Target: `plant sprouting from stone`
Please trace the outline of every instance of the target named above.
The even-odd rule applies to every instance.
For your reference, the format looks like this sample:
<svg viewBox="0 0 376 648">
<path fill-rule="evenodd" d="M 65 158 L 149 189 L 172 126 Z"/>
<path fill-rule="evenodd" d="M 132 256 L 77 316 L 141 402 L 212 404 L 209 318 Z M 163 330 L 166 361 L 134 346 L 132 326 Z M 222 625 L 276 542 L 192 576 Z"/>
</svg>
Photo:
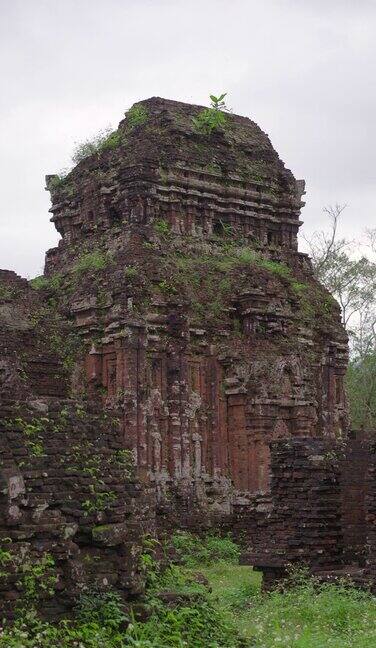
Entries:
<svg viewBox="0 0 376 648">
<path fill-rule="evenodd" d="M 224 93 L 219 96 L 210 95 L 211 104 L 209 108 L 206 108 L 200 112 L 197 116 L 192 118 L 193 125 L 198 132 L 207 135 L 211 135 L 213 131 L 221 130 L 225 127 L 227 120 L 225 113 L 228 109 L 224 100 L 227 94 L 228 93 Z"/>
<path fill-rule="evenodd" d="M 120 145 L 122 140 L 119 131 L 113 131 L 111 127 L 108 127 L 98 132 L 92 139 L 87 139 L 76 145 L 72 158 L 73 163 L 77 164 L 88 157 L 94 155 L 98 155 L 104 151 L 113 149 Z"/>
<path fill-rule="evenodd" d="M 125 113 L 128 130 L 132 131 L 135 128 L 143 124 L 147 121 L 148 117 L 148 113 L 147 109 L 143 106 L 138 104 L 135 104 Z"/>
<path fill-rule="evenodd" d="M 5 543 L 10 543 L 12 542 L 11 538 L 3 538 L 0 545 L 0 579 L 6 578 L 9 572 L 8 568 L 13 559 L 12 552 L 8 550 L 11 546 L 11 543 L 8 548 Z"/>
<path fill-rule="evenodd" d="M 47 596 L 53 596 L 57 580 L 55 568 L 55 561 L 49 553 L 44 553 L 40 559 L 35 561 L 24 561 L 21 566 L 20 571 L 20 578 L 18 585 L 22 592 L 22 601 L 28 604 L 35 603 L 38 599 Z"/>
<path fill-rule="evenodd" d="M 171 228 L 169 222 L 164 219 L 158 219 L 154 224 L 154 228 L 157 233 L 162 236 L 166 236 L 171 233 Z"/>
<path fill-rule="evenodd" d="M 225 103 L 224 99 L 228 93 L 224 93 L 217 97 L 214 95 L 210 95 L 211 103 L 211 107 L 212 109 L 217 110 L 227 111 L 227 107 Z"/>
<path fill-rule="evenodd" d="M 35 290 L 42 290 L 44 289 L 54 291 L 58 291 L 61 287 L 62 279 L 62 275 L 57 273 L 51 277 L 47 277 L 42 275 L 35 277 L 29 281 L 31 287 Z"/>
<path fill-rule="evenodd" d="M 43 456 L 45 452 L 43 440 L 43 436 L 47 430 L 47 427 L 49 423 L 49 419 L 45 417 L 35 418 L 28 421 L 19 416 L 18 418 L 6 420 L 5 423 L 6 427 L 11 430 L 14 429 L 21 432 L 24 436 L 25 444 L 29 450 L 31 455 L 38 457 Z"/>
<path fill-rule="evenodd" d="M 91 252 L 87 253 L 80 256 L 72 267 L 72 273 L 80 274 L 89 271 L 94 271 L 103 270 L 109 264 L 111 260 L 110 255 L 103 252 L 99 250 L 94 250 Z"/>
<path fill-rule="evenodd" d="M 60 188 L 64 186 L 65 184 L 66 179 L 69 173 L 70 169 L 67 168 L 62 170 L 58 173 L 54 175 L 47 176 L 46 179 L 47 190 L 52 190 Z"/>
</svg>

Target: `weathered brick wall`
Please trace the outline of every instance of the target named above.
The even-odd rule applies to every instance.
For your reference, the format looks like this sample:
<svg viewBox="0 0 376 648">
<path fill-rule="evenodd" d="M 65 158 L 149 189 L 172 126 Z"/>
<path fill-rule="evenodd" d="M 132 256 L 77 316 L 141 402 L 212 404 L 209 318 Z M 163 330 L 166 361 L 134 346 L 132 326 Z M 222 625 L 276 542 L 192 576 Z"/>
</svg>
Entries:
<svg viewBox="0 0 376 648">
<path fill-rule="evenodd" d="M 31 575 L 33 566 L 46 565 L 46 577 L 51 576 L 53 592 L 44 591 L 38 575 L 37 597 L 42 593 L 42 601 L 31 601 L 39 604 L 45 614 L 56 615 L 69 609 L 86 586 L 115 587 L 126 600 L 142 591 L 143 580 L 138 559 L 144 535 L 154 531 L 155 506 L 153 493 L 136 478 L 132 453 L 124 442 L 118 413 L 104 410 L 101 403 L 89 403 L 84 399 L 68 397 L 66 372 L 59 357 L 49 345 L 56 337 L 56 330 L 47 319 L 42 321 L 42 331 L 37 315 L 43 305 L 25 282 L 5 273 L 1 275 L 3 292 L 0 298 L 0 345 L 2 373 L 0 387 L 0 616 L 12 614 L 17 604 L 27 595 L 27 577 Z"/>
<path fill-rule="evenodd" d="M 263 573 L 265 585 L 270 586 L 286 574 L 289 565 L 305 565 L 315 574 L 327 578 L 350 577 L 357 585 L 375 588 L 376 578 L 376 491 L 375 446 L 370 432 L 350 432 L 349 438 L 336 442 L 329 439 L 307 439 L 299 438 L 274 442 L 271 446 L 271 491 L 267 517 L 257 525 L 246 509 L 242 523 L 243 529 L 247 529 L 251 550 L 245 551 L 243 560 L 258 567 Z"/>
<path fill-rule="evenodd" d="M 3 533 L 10 529 L 14 545 L 25 541 L 25 553 L 42 552 L 46 545 L 56 558 L 61 596 L 53 601 L 69 598 L 92 572 L 129 595 L 139 586 L 134 556 L 142 534 L 156 522 L 157 528 L 206 528 L 211 525 L 245 530 L 253 547 L 262 545 L 272 522 L 275 532 L 268 549 L 290 560 L 327 554 L 335 564 L 337 557 L 335 506 L 339 496 L 337 478 L 323 457 L 317 465 L 311 460 L 317 437 L 345 434 L 348 424 L 343 378 L 347 363 L 347 338 L 340 321 L 338 304 L 315 280 L 308 257 L 296 251 L 304 182 L 295 180 L 259 127 L 247 118 L 229 114 L 230 129 L 210 136 L 195 131 L 192 119 L 201 108 L 156 98 L 143 102 L 146 120 L 134 128 L 127 118 L 119 125 L 118 144 L 84 160 L 64 179 L 48 176 L 53 221 L 62 237 L 57 248 L 47 252 L 45 273 L 33 291 L 27 282 L 6 271 L 0 272 L 0 400 L 2 404 L 4 472 Z M 270 442 L 307 436 L 300 444 L 274 446 L 274 509 L 270 501 Z M 134 458 L 137 478 L 118 467 L 117 456 L 128 449 Z M 4 585 L 7 596 L 17 596 L 17 580 Z M 301 531 L 297 529 L 302 510 L 306 518 Z M 100 560 L 103 570 L 88 568 Z M 289 451 L 295 468 L 291 474 Z"/>
<path fill-rule="evenodd" d="M 330 570 L 337 567 L 341 564 L 343 552 L 343 539 L 341 519 L 340 461 L 342 449 L 329 441 L 321 439 L 294 438 L 289 440 L 278 441 L 271 443 L 271 487 L 272 509 L 265 534 L 255 551 L 245 556 L 246 561 L 255 565 L 263 571 L 267 585 L 275 579 L 284 575 L 289 564 L 307 565 L 312 571 Z"/>
<path fill-rule="evenodd" d="M 33 408 L 3 407 L 1 411 L 0 440 L 1 464 L 0 531 L 1 537 L 11 539 L 3 544 L 3 549 L 9 548 L 12 555 L 12 562 L 4 567 L 11 572 L 1 580 L 0 606 L 2 612 L 9 613 L 22 590 L 22 566 L 41 560 L 46 553 L 55 561 L 54 573 L 57 577 L 56 594 L 51 601 L 45 601 L 43 607 L 55 613 L 71 605 L 85 586 L 114 587 L 127 598 L 142 591 L 142 580 L 138 560 L 143 535 L 153 531 L 153 500 L 135 477 L 131 456 L 124 450 L 116 420 L 108 423 L 101 412 L 85 411 L 81 403 L 59 400 L 54 402 L 38 401 Z"/>
<path fill-rule="evenodd" d="M 46 275 L 51 284 L 59 280 L 58 300 L 79 332 L 85 348 L 89 397 L 122 410 L 124 436 L 131 442 L 140 476 L 147 476 L 155 486 L 164 524 L 181 512 L 181 523 L 185 525 L 193 509 L 205 518 L 232 515 L 250 497 L 252 510 L 259 497 L 269 491 L 269 442 L 282 437 L 336 435 L 347 430 L 347 406 L 342 382 L 347 363 L 347 337 L 340 322 L 338 305 L 314 279 L 309 259 L 297 251 L 297 235 L 304 183 L 296 181 L 273 148 L 266 134 L 252 121 L 232 114 L 229 133 L 213 133 L 210 138 L 195 131 L 192 120 L 201 108 L 158 98 L 140 103 L 146 119 L 134 130 L 126 118 L 118 127 L 119 146 L 83 160 L 63 181 L 48 175 L 52 220 L 63 237 L 58 247 L 46 255 Z M 99 266 L 78 273 L 83 257 L 95 253 L 99 259 Z"/>
<path fill-rule="evenodd" d="M 170 223 L 175 234 L 206 236 L 222 234 L 224 225 L 232 226 L 233 231 L 257 240 L 263 246 L 296 250 L 300 208 L 303 204 L 304 180 L 296 181 L 273 148 L 268 137 L 254 121 L 238 115 L 231 115 L 230 138 L 222 131 L 214 131 L 210 138 L 197 132 L 192 121 L 202 107 L 155 97 L 137 104 L 145 113 L 144 122 L 134 129 L 127 116 L 118 127 L 119 147 L 102 153 L 99 168 L 97 155 L 89 157 L 81 162 L 71 178 L 74 183 L 58 183 L 56 176 L 47 176 L 47 183 L 54 199 L 51 209 L 53 222 L 63 238 L 63 242 L 68 244 L 91 235 L 95 229 L 105 230 L 121 225 L 126 214 L 129 221 L 140 226 L 153 220 L 163 218 Z M 52 252 L 48 256 L 48 269 L 61 263 L 61 255 Z"/>
<path fill-rule="evenodd" d="M 376 446 L 375 442 L 372 438 L 370 441 L 369 457 L 370 463 L 367 475 L 366 515 L 367 533 L 367 554 L 366 569 L 368 577 L 371 582 L 371 586 L 374 592 L 376 589 Z"/>
<path fill-rule="evenodd" d="M 341 507 L 342 526 L 344 546 L 344 562 L 352 563 L 358 560 L 361 564 L 364 563 L 367 539 L 366 499 L 367 491 L 368 472 L 372 455 L 371 448 L 370 435 L 362 431 L 350 432 L 347 440 L 343 458 L 340 465 Z"/>
</svg>

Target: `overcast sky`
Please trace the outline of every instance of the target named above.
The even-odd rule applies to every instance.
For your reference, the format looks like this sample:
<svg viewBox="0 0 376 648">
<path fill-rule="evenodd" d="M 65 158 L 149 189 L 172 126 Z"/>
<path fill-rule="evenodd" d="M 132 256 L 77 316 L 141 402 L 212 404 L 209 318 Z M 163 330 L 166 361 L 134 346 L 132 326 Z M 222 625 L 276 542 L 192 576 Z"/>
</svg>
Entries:
<svg viewBox="0 0 376 648">
<path fill-rule="evenodd" d="M 42 273 L 45 251 L 59 240 L 49 219 L 49 195 L 44 190 L 44 176 L 69 166 L 73 145 L 110 124 L 115 127 L 133 102 L 155 95 L 195 103 L 208 103 L 208 93 L 228 92 L 228 104 L 234 112 L 251 117 L 267 132 L 287 167 L 307 182 L 307 204 L 302 215 L 308 232 L 326 225 L 322 206 L 336 202 L 349 204 L 343 215 L 342 233 L 353 237 L 366 227 L 375 227 L 376 123 L 376 0 L 5 0 L 0 0 L 0 69 L 1 75 L 0 120 L 1 145 L 0 152 L 1 203 L 0 222 L 0 266 L 30 277 Z"/>
</svg>

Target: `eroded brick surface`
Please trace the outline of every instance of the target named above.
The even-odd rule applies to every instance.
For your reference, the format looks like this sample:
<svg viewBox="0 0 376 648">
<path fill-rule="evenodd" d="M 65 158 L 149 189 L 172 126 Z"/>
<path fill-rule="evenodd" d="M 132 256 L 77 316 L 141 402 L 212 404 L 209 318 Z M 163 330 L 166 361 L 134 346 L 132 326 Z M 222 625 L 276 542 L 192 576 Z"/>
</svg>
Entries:
<svg viewBox="0 0 376 648">
<path fill-rule="evenodd" d="M 65 179 L 46 176 L 52 202 L 52 220 L 62 237 L 57 247 L 47 252 L 44 278 L 33 288 L 7 270 L 0 273 L 0 367 L 3 419 L 17 419 L 19 409 L 29 418 L 33 408 L 53 426 L 67 405 L 69 413 L 59 435 L 46 430 L 42 456 L 31 457 L 30 440 L 12 425 L 5 424 L 2 440 L 8 464 L 3 466 L 6 485 L 2 524 L 6 534 L 11 516 L 14 533 L 32 525 L 31 535 L 52 548 L 52 539 L 66 523 L 78 526 L 70 541 L 78 552 L 99 550 L 116 562 L 106 571 L 132 591 L 133 573 L 128 564 L 118 576 L 115 549 L 106 546 L 107 531 L 92 532 L 102 521 L 94 510 L 92 523 L 81 513 L 90 483 L 79 468 L 77 478 L 68 471 L 72 446 L 84 439 L 107 461 L 113 461 L 116 449 L 129 450 L 134 458 L 136 476 L 122 480 L 112 463 L 107 469 L 108 489 L 117 492 L 117 501 L 107 507 L 103 523 L 111 525 L 127 556 L 133 555 L 129 548 L 156 519 L 157 527 L 207 527 L 213 524 L 248 529 L 253 545 L 267 530 L 271 508 L 269 443 L 279 439 L 336 437 L 347 432 L 347 409 L 342 380 L 347 364 L 347 338 L 340 322 L 338 305 L 314 279 L 309 259 L 296 250 L 304 181 L 296 181 L 272 147 L 266 134 L 252 121 L 231 114 L 226 131 L 203 135 L 196 131 L 191 120 L 201 108 L 156 98 L 142 102 L 146 118 L 136 127 L 127 117 L 120 123 L 115 145 L 80 162 Z M 47 529 L 38 520 L 30 523 L 36 506 L 35 493 L 46 503 Z M 74 410 L 86 411 L 86 422 L 78 422 Z M 64 497 L 59 499 L 54 491 L 61 480 Z M 66 498 L 75 503 L 67 507 Z"/>
<path fill-rule="evenodd" d="M 68 384 L 70 371 L 54 348 L 58 331 L 63 336 L 68 331 L 61 321 L 57 328 L 54 322 L 45 317 L 44 303 L 25 281 L 12 274 L 1 273 L 3 293 L 0 305 L 1 320 L 0 331 L 3 352 L 0 409 L 0 556 L 1 560 L 0 591 L 0 609 L 2 614 L 11 615 L 25 590 L 24 579 L 31 567 L 52 559 L 54 565 L 47 569 L 45 576 L 54 580 L 55 596 L 39 589 L 43 597 L 39 603 L 44 614 L 55 616 L 69 610 L 85 587 L 116 587 L 127 600 L 142 592 L 143 579 L 138 558 L 144 535 L 154 531 L 154 497 L 137 479 L 131 454 L 124 446 L 119 418 L 114 411 L 108 412 L 99 404 L 69 393 Z"/>
<path fill-rule="evenodd" d="M 347 360 L 347 345 L 336 304 L 314 280 L 308 258 L 297 252 L 297 233 L 304 182 L 296 181 L 275 153 L 266 135 L 250 120 L 232 115 L 228 134 L 215 133 L 209 138 L 195 133 L 191 120 L 199 108 L 155 98 L 142 103 L 148 113 L 146 123 L 130 131 L 126 120 L 119 125 L 124 142 L 117 148 L 82 162 L 59 188 L 48 183 L 52 196 L 52 219 L 63 237 L 58 248 L 47 253 L 46 275 L 62 274 L 64 281 L 83 253 L 109 254 L 107 267 L 99 272 L 83 273 L 72 295 L 67 297 L 67 307 L 83 339 L 91 345 L 85 365 L 92 394 L 99 393 L 105 402 L 120 405 L 124 413 L 124 433 L 135 451 L 138 468 L 155 481 L 160 497 L 171 486 L 202 493 L 230 488 L 229 478 L 238 493 L 268 491 L 269 441 L 281 437 L 334 435 L 347 428 L 346 407 L 342 382 Z"/>
<path fill-rule="evenodd" d="M 355 584 L 375 590 L 375 456 L 373 432 L 350 432 L 348 439 L 335 440 L 326 438 L 318 439 L 298 438 L 273 442 L 271 446 L 271 502 L 267 522 L 256 540 L 251 538 L 250 548 L 243 556 L 243 562 L 256 566 L 264 574 L 264 586 L 269 587 L 288 575 L 292 566 L 305 567 L 322 580 L 350 579 Z"/>
</svg>

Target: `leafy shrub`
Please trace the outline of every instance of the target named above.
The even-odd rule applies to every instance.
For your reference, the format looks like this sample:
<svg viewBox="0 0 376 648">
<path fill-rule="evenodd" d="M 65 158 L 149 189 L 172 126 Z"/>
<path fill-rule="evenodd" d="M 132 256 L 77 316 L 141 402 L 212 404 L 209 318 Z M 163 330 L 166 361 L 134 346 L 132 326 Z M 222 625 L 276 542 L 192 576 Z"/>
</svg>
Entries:
<svg viewBox="0 0 376 648">
<path fill-rule="evenodd" d="M 150 615 L 146 621 L 137 621 L 131 613 L 129 623 L 119 596 L 113 592 L 87 591 L 80 597 L 74 619 L 51 623 L 41 621 L 31 604 L 18 615 L 13 627 L 5 623 L 0 629 L 0 648 L 249 648 L 370 648 L 376 645 L 376 599 L 368 592 L 356 590 L 347 583 L 320 584 L 301 570 L 292 573 L 288 586 L 265 593 L 260 592 L 259 576 L 249 568 L 235 564 L 239 550 L 229 538 L 221 538 L 211 535 L 202 538 L 180 531 L 171 538 L 177 552 L 192 558 L 192 567 L 169 565 L 163 570 L 152 555 L 162 546 L 153 537 L 144 538 L 145 556 L 149 556 L 151 563 L 144 567 L 154 573 L 146 592 L 146 602 Z M 177 593 L 177 597 L 172 604 L 164 604 L 161 590 Z M 197 583 L 197 567 L 209 580 L 212 592 L 204 585 Z"/>
<path fill-rule="evenodd" d="M 97 623 L 102 626 L 107 626 L 111 628 L 116 629 L 125 623 L 128 619 L 124 612 L 122 602 L 120 597 L 116 592 L 110 591 L 103 592 L 97 591 L 87 591 L 80 596 L 76 610 L 77 620 L 81 623 Z"/>
<path fill-rule="evenodd" d="M 109 508 L 117 501 L 117 496 L 115 492 L 110 490 L 108 491 L 96 490 L 99 484 L 95 483 L 90 485 L 91 498 L 86 500 L 82 503 L 82 507 L 86 513 L 83 514 L 87 515 L 99 512 L 104 511 Z"/>
<path fill-rule="evenodd" d="M 100 131 L 90 140 L 88 139 L 76 145 L 72 157 L 73 164 L 77 164 L 91 155 L 97 155 L 106 150 L 114 149 L 120 145 L 122 141 L 122 137 L 120 131 L 114 131 L 109 127 Z"/>
<path fill-rule="evenodd" d="M 165 236 L 169 234 L 171 230 L 170 225 L 165 219 L 160 219 L 154 222 L 154 228 L 157 233 L 162 236 Z"/>
<path fill-rule="evenodd" d="M 21 564 L 21 576 L 18 585 L 22 592 L 22 603 L 30 604 L 35 602 L 41 597 L 46 595 L 51 596 L 54 594 L 57 579 L 55 571 L 55 562 L 50 554 L 45 553 L 40 560 L 32 562 L 26 561 Z"/>
<path fill-rule="evenodd" d="M 114 457 L 113 459 L 114 463 L 126 470 L 129 477 L 134 466 L 134 456 L 132 450 L 128 449 L 117 449 L 114 453 Z"/>
<path fill-rule="evenodd" d="M 0 579 L 7 578 L 9 574 L 9 566 L 13 560 L 13 556 L 11 551 L 8 550 L 11 549 L 12 538 L 2 538 L 0 546 Z"/>
<path fill-rule="evenodd" d="M 49 286 L 49 282 L 48 278 L 42 275 L 40 275 L 30 280 L 30 284 L 33 289 L 39 290 Z"/>
<path fill-rule="evenodd" d="M 257 256 L 255 252 L 255 251 L 250 248 L 240 248 L 238 252 L 237 256 L 240 262 L 246 264 L 251 263 L 255 263 L 257 260 Z"/>
<path fill-rule="evenodd" d="M 0 648 L 124 648 L 129 644 L 125 642 L 123 632 L 107 624 L 102 624 L 95 620 L 84 622 L 75 622 L 64 620 L 55 624 L 42 621 L 33 606 L 29 606 L 17 617 L 13 627 L 7 624 L 0 629 Z"/>
<path fill-rule="evenodd" d="M 285 278 L 291 278 L 291 269 L 285 264 L 281 262 L 278 262 L 266 259 L 259 259 L 259 265 L 263 268 L 267 270 L 272 273 Z"/>
<path fill-rule="evenodd" d="M 166 280 L 162 280 L 157 284 L 162 293 L 166 295 L 173 295 L 177 293 L 177 290 L 175 286 L 170 282 Z"/>
<path fill-rule="evenodd" d="M 15 296 L 14 290 L 13 290 L 9 287 L 1 283 L 0 284 L 0 300 L 6 300 L 10 299 Z"/>
<path fill-rule="evenodd" d="M 124 273 L 125 277 L 130 279 L 137 276 L 138 275 L 138 271 L 137 267 L 133 266 L 128 266 L 124 269 Z"/>
<path fill-rule="evenodd" d="M 109 255 L 97 250 L 83 255 L 78 259 L 72 268 L 72 272 L 78 273 L 85 272 L 91 270 L 102 270 L 109 264 Z"/>
<path fill-rule="evenodd" d="M 147 121 L 148 117 L 148 113 L 147 109 L 143 106 L 139 104 L 134 104 L 125 114 L 127 121 L 127 125 L 130 131 L 138 126 L 142 125 Z"/>
<path fill-rule="evenodd" d="M 0 545 L 0 567 L 4 566 L 12 560 L 12 556 L 11 552 L 5 549 L 3 549 Z M 11 539 L 8 538 L 1 541 L 4 542 L 7 540 L 9 541 L 7 542 L 11 542 Z"/>
<path fill-rule="evenodd" d="M 128 644 L 142 648 L 182 648 L 186 646 L 190 648 L 201 648 L 206 647 L 215 648 L 235 648 L 240 645 L 237 633 L 232 623 L 210 601 L 204 598 L 188 605 L 179 606 L 173 609 L 161 605 L 146 623 L 137 623 L 129 625 L 126 635 L 127 639 L 131 640 Z"/>
<path fill-rule="evenodd" d="M 57 189 L 63 186 L 64 186 L 69 170 L 65 170 L 60 172 L 59 173 L 49 177 L 47 181 L 47 189 L 49 190 L 53 189 Z"/>
<path fill-rule="evenodd" d="M 38 276 L 30 280 L 30 284 L 32 288 L 36 290 L 49 289 L 56 290 L 60 288 L 62 280 L 61 274 L 57 274 L 51 277 L 47 277 L 43 275 Z"/>
<path fill-rule="evenodd" d="M 210 94 L 211 104 L 210 108 L 206 108 L 199 113 L 196 117 L 192 117 L 192 122 L 196 130 L 201 133 L 207 135 L 211 135 L 213 131 L 223 129 L 228 121 L 224 112 L 227 108 L 224 99 L 227 93 L 224 93 L 218 97 Z"/>
<path fill-rule="evenodd" d="M 230 224 L 225 222 L 220 219 L 219 222 L 214 223 L 213 233 L 221 238 L 226 237 L 231 237 L 235 235 L 234 228 Z"/>
<path fill-rule="evenodd" d="M 21 431 L 24 436 L 25 444 L 29 450 L 31 455 L 38 456 L 43 456 L 45 452 L 43 441 L 43 436 L 46 431 L 49 419 L 44 417 L 34 418 L 29 421 L 19 417 L 13 420 L 11 419 L 6 421 L 6 426 L 9 427 L 16 426 Z"/>
<path fill-rule="evenodd" d="M 186 532 L 181 531 L 175 533 L 172 537 L 172 545 L 182 563 L 188 566 L 203 565 L 209 565 L 221 561 L 226 561 L 235 564 L 239 563 L 240 549 L 229 536 L 220 537 L 210 534 L 202 538 Z"/>
</svg>

